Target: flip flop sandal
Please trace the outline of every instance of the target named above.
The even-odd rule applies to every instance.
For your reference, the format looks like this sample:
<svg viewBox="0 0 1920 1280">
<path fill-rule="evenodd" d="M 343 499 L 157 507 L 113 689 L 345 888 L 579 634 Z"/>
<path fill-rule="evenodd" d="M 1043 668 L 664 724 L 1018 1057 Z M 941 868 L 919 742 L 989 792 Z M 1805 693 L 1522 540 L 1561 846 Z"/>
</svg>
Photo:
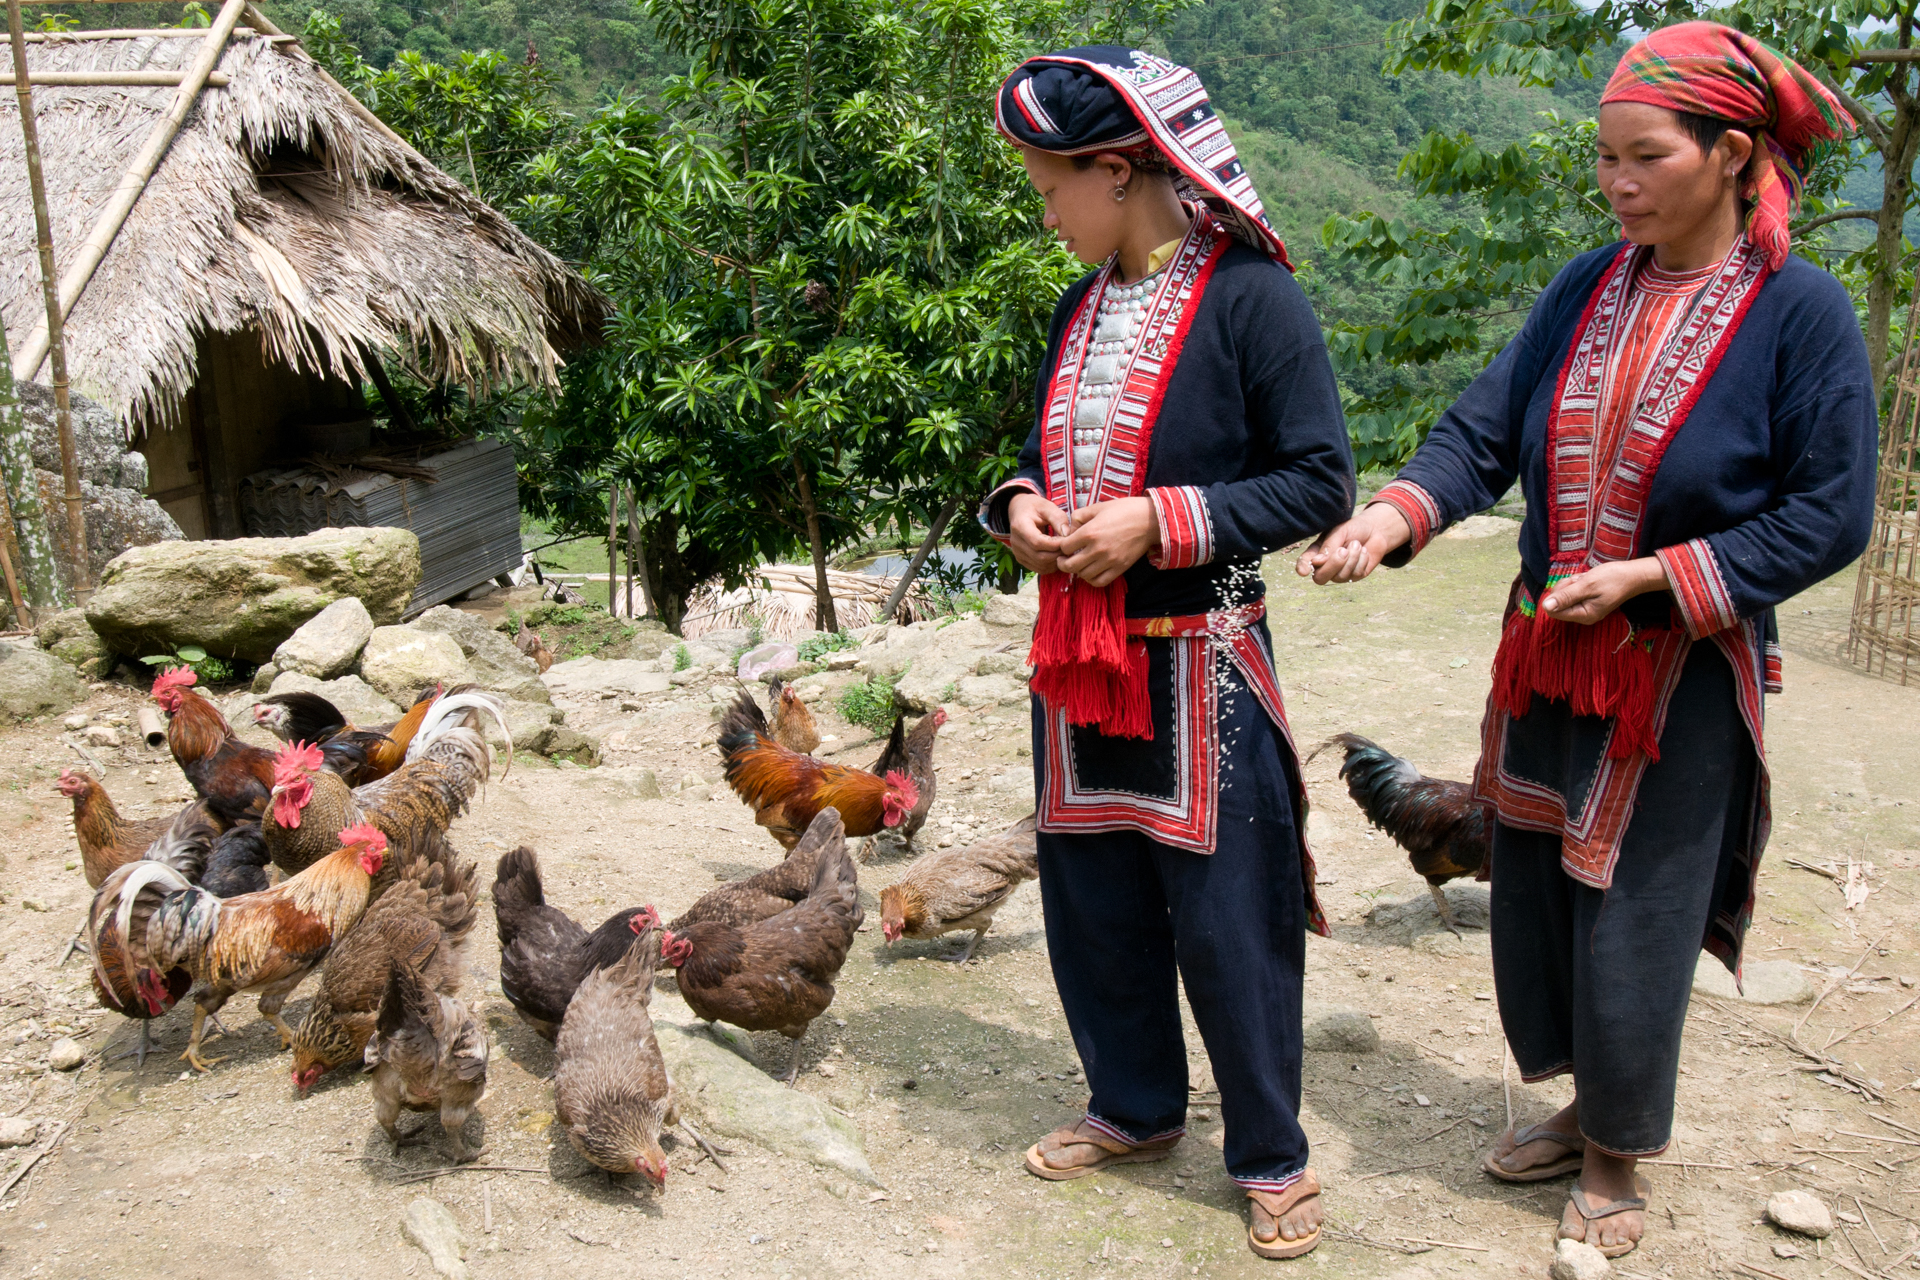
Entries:
<svg viewBox="0 0 1920 1280">
<path fill-rule="evenodd" d="M 1277 1221 L 1302 1201 L 1320 1196 L 1321 1189 L 1313 1170 L 1308 1168 L 1300 1179 L 1284 1192 L 1276 1193 L 1247 1190 L 1247 1197 L 1268 1214 L 1276 1223 L 1276 1235 L 1271 1241 L 1263 1241 L 1255 1234 L 1251 1220 L 1248 1227 L 1248 1244 L 1253 1253 L 1265 1259 L 1289 1259 L 1301 1256 L 1316 1248 L 1322 1236 L 1321 1227 L 1315 1227 L 1310 1234 L 1288 1241 L 1277 1233 Z"/>
<path fill-rule="evenodd" d="M 1572 1188 L 1569 1202 L 1582 1219 L 1582 1234 L 1580 1239 L 1590 1244 L 1607 1258 L 1614 1259 L 1631 1252 L 1637 1247 L 1638 1241 L 1630 1241 L 1620 1245 L 1601 1246 L 1586 1239 L 1594 1222 L 1626 1212 L 1646 1210 L 1651 1190 L 1650 1182 L 1646 1178 L 1635 1175 L 1635 1186 L 1640 1195 L 1614 1201 L 1595 1211 L 1583 1190 L 1577 1183 Z"/>
<path fill-rule="evenodd" d="M 1492 1151 L 1483 1159 L 1483 1170 L 1497 1179 L 1512 1183 L 1529 1183 L 1548 1180 L 1581 1170 L 1584 1162 L 1585 1138 L 1547 1128 L 1541 1123 L 1513 1132 L 1513 1152 L 1534 1141 L 1542 1139 L 1557 1143 L 1569 1149 L 1569 1154 L 1553 1162 L 1514 1171 L 1503 1168 Z"/>
<path fill-rule="evenodd" d="M 1131 1145 L 1113 1138 L 1083 1121 L 1074 1126 L 1061 1128 L 1029 1147 L 1025 1155 L 1025 1166 L 1030 1173 L 1047 1180 L 1071 1180 L 1080 1178 L 1115 1164 L 1158 1161 L 1170 1155 L 1179 1141 L 1178 1137 L 1151 1144 Z M 1051 1165 L 1045 1160 L 1045 1155 L 1076 1145 L 1095 1147 L 1106 1153 L 1089 1163 L 1064 1167 Z"/>
</svg>

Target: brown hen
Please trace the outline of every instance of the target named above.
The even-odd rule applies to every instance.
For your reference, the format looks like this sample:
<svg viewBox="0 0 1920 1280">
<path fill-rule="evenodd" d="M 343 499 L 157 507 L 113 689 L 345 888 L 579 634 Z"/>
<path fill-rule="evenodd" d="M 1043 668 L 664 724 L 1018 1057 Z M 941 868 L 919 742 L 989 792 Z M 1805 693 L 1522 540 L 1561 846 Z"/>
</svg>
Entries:
<svg viewBox="0 0 1920 1280">
<path fill-rule="evenodd" d="M 792 1086 L 799 1068 L 800 1042 L 812 1020 L 829 1008 L 835 993 L 834 983 L 864 915 L 859 903 L 855 868 L 842 840 L 830 841 L 819 855 L 808 897 L 783 913 L 740 929 L 717 921 L 695 922 L 682 935 L 669 931 L 662 938 L 662 959 L 678 970 L 678 988 L 691 1009 L 703 1019 L 730 1023 L 751 1031 L 778 1030 L 794 1042 L 786 1082 Z"/>
<path fill-rule="evenodd" d="M 712 921 L 740 928 L 777 915 L 805 899 L 811 890 L 818 861 L 823 849 L 844 844 L 844 827 L 837 811 L 828 807 L 817 815 L 805 834 L 780 864 L 739 880 L 715 887 L 669 924 L 669 929 L 678 934 L 695 922 Z"/>
<path fill-rule="evenodd" d="M 838 809 L 848 835 L 859 837 L 900 826 L 919 799 L 916 786 L 902 771 L 882 777 L 861 770 L 826 762 L 784 747 L 768 738 L 766 719 L 749 693 L 744 692 L 722 718 L 718 743 L 728 784 L 755 812 L 756 824 L 766 827 L 783 847 L 791 850 L 823 808 Z"/>
<path fill-rule="evenodd" d="M 489 1044 L 484 1031 L 462 1000 L 434 991 L 413 964 L 391 964 L 374 1034 L 364 1049 L 364 1064 L 373 1074 L 372 1089 L 376 1118 L 396 1149 L 422 1138 L 419 1132 L 403 1137 L 396 1126 L 400 1110 L 436 1111 L 457 1163 L 466 1163 L 485 1153 L 486 1147 L 467 1148 L 461 1131 L 485 1094 Z"/>
<path fill-rule="evenodd" d="M 964 950 L 946 958 L 960 962 L 969 960 L 992 923 L 993 916 L 1023 881 L 1038 878 L 1036 817 L 1030 814 L 1001 834 L 962 848 L 940 849 L 921 856 L 906 868 L 899 881 L 881 890 L 882 933 L 888 943 L 907 938 L 930 939 L 959 930 L 974 931 Z"/>
<path fill-rule="evenodd" d="M 794 688 L 776 675 L 769 683 L 769 693 L 773 740 L 789 750 L 808 755 L 818 748 L 822 739 L 810 710 Z"/>
</svg>

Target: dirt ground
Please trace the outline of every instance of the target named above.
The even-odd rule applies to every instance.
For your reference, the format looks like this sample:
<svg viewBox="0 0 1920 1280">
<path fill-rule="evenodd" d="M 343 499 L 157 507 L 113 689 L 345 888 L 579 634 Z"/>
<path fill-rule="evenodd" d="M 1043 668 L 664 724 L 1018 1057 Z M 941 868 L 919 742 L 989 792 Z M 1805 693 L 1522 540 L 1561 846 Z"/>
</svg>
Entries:
<svg viewBox="0 0 1920 1280">
<path fill-rule="evenodd" d="M 498 961 L 490 910 L 475 936 L 472 986 L 494 1038 L 490 1096 L 482 1108 L 490 1169 L 450 1173 L 432 1119 L 429 1142 L 391 1157 L 360 1077 L 338 1071 L 297 1101 L 277 1039 L 244 997 L 229 1005 L 225 1060 L 204 1077 L 182 1074 L 187 1008 L 158 1023 L 159 1054 L 100 1067 L 100 1049 L 131 1044 L 131 1025 L 93 1006 L 83 960 L 52 964 L 88 900 L 54 774 L 78 760 L 57 724 L 0 733 L 0 1113 L 75 1124 L 50 1155 L 0 1198 L 0 1275 L 78 1277 L 428 1277 L 433 1267 L 399 1229 L 408 1200 L 431 1195 L 461 1224 L 473 1276 L 879 1277 L 909 1264 L 922 1276 L 1272 1276 L 1245 1248 L 1243 1201 L 1220 1169 L 1218 1104 L 1194 1035 L 1192 1132 L 1173 1160 L 1057 1185 L 1021 1173 L 1021 1149 L 1083 1108 L 1085 1091 L 1049 976 L 1036 890 L 1024 886 L 969 967 L 939 962 L 947 944 L 883 944 L 874 897 L 905 863 L 885 854 L 861 869 L 870 920 L 844 971 L 836 1004 L 808 1035 L 800 1086 L 856 1119 L 883 1192 L 734 1140 L 725 1175 L 690 1147 L 674 1150 L 668 1191 L 609 1185 L 551 1127 L 550 1050 L 517 1022 L 492 983 Z M 1812 1012 L 1696 998 L 1689 1023 L 1675 1145 L 1657 1165 L 1647 1242 L 1619 1268 L 1630 1276 L 1879 1274 L 1920 1242 L 1920 1105 L 1914 978 L 1920 692 L 1859 675 L 1841 657 L 1852 575 L 1819 586 L 1783 609 L 1788 691 L 1769 706 L 1776 820 L 1749 957 L 1799 963 L 1826 995 Z M 1308 1005 L 1376 1014 L 1378 1054 L 1309 1053 L 1304 1118 L 1327 1195 L 1331 1238 L 1291 1271 L 1336 1276 L 1544 1275 L 1568 1182 L 1503 1186 L 1478 1172 L 1480 1155 L 1506 1120 L 1502 1046 L 1483 934 L 1466 940 L 1365 923 L 1372 899 L 1417 885 L 1397 848 L 1368 830 L 1324 757 L 1310 768 L 1313 835 L 1336 938 L 1308 940 Z M 1415 567 L 1345 589 L 1303 587 L 1278 557 L 1267 566 L 1281 674 L 1301 744 L 1347 729 L 1375 737 L 1438 776 L 1468 776 L 1500 609 L 1515 558 L 1511 535 L 1436 542 Z M 551 900 L 593 921 L 620 905 L 651 900 L 669 917 L 713 883 L 769 865 L 779 854 L 728 792 L 634 799 L 634 769 L 717 779 L 705 688 L 600 715 L 621 730 L 602 770 L 520 761 L 454 830 L 457 844 L 484 864 L 523 841 L 542 853 Z M 927 835 L 1006 824 L 1030 808 L 1023 712 L 958 711 L 939 741 L 940 792 Z M 99 750 L 112 794 L 141 816 L 181 802 L 187 788 L 165 752 Z M 1796 1246 L 1759 1219 L 1769 1191 L 1813 1187 L 1843 1216 L 1840 1235 Z M 1511 1081 L 1511 1113 L 1522 1123 L 1545 1116 L 1569 1096 L 1566 1080 L 1526 1087 Z M 1800 1040 L 1831 1049 L 1873 1097 L 1782 1045 L 1801 1017 Z M 67 1029 L 90 1050 L 78 1072 L 46 1070 L 49 1039 Z M 1849 909 L 1841 882 L 1787 862 L 1871 864 Z M 823 728 L 863 764 L 866 734 L 825 715 Z M 97 691 L 88 711 L 131 713 L 137 697 L 121 687 Z M 784 1040 L 765 1036 L 762 1059 L 783 1062 Z M 0 1183 L 29 1151 L 0 1152 Z M 287 1010 L 299 1021 L 311 983 Z"/>
</svg>

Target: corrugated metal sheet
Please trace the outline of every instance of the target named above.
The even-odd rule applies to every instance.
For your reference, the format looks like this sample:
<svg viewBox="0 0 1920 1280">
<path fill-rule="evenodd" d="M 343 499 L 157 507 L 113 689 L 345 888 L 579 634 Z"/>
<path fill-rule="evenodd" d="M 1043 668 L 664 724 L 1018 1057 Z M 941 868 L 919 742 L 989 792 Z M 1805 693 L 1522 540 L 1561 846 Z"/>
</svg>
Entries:
<svg viewBox="0 0 1920 1280">
<path fill-rule="evenodd" d="M 421 540 L 422 578 L 407 612 L 417 613 L 521 566 L 522 556 L 516 470 L 511 446 L 496 440 L 473 440 L 411 463 L 435 473 L 434 481 L 349 469 L 344 476 L 309 467 L 263 471 L 243 479 L 238 486 L 242 517 L 249 536 L 291 537 L 330 527 L 399 527 L 411 529 Z"/>
</svg>

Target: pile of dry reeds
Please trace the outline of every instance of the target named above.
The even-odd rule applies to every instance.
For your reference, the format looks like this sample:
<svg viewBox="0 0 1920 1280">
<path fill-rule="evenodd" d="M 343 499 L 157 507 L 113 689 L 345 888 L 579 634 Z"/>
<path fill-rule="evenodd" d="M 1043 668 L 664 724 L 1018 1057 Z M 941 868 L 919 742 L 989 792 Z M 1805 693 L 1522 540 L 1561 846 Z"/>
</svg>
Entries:
<svg viewBox="0 0 1920 1280">
<path fill-rule="evenodd" d="M 716 581 L 699 588 L 689 597 L 682 632 L 686 638 L 757 624 L 765 641 L 786 641 L 816 629 L 816 577 L 812 565 L 767 564 L 757 567 L 746 585 L 728 590 Z M 832 570 L 827 574 L 840 628 L 848 631 L 883 620 L 879 615 L 899 579 Z M 910 587 L 893 622 L 911 622 L 934 616 L 939 607 L 922 586 Z"/>
</svg>

